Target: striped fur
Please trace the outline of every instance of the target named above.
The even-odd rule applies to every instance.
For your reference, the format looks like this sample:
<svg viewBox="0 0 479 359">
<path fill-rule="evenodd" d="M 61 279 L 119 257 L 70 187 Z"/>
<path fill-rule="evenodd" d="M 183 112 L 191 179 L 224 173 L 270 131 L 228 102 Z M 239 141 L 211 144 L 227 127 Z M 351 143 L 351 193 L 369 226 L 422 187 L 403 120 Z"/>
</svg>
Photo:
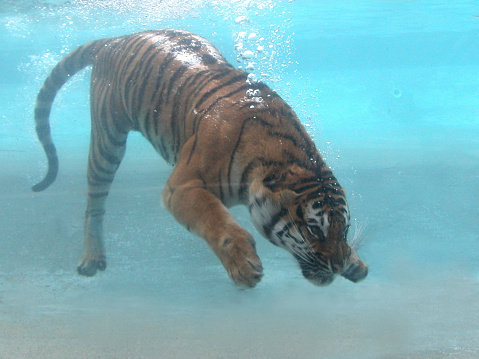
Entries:
<svg viewBox="0 0 479 359">
<path fill-rule="evenodd" d="M 233 281 L 241 287 L 254 287 L 262 277 L 262 264 L 256 253 L 253 237 L 236 223 L 227 208 L 237 204 L 247 205 L 257 229 L 273 243 L 289 250 L 297 259 L 306 278 L 319 285 L 330 283 L 337 273 L 355 282 L 367 276 L 367 267 L 347 243 L 346 236 L 349 223 L 349 213 L 344 192 L 322 158 L 292 109 L 273 91 L 262 83 L 251 83 L 244 72 L 234 69 L 207 40 L 185 31 L 164 30 L 146 32 L 122 37 L 93 41 L 74 50 L 55 66 L 38 94 L 35 112 L 36 132 L 48 158 L 48 172 L 44 179 L 33 187 L 33 191 L 42 191 L 53 183 L 58 171 L 58 161 L 49 126 L 49 114 L 56 93 L 69 78 L 84 67 L 92 65 L 91 94 L 92 129 L 88 167 L 88 192 L 85 226 L 84 254 L 78 267 L 79 274 L 90 276 L 106 268 L 102 229 L 105 204 L 115 173 L 123 157 L 129 131 L 140 131 L 167 162 L 175 166 L 163 192 L 163 202 L 176 219 L 189 230 L 204 238 L 219 258 Z"/>
</svg>

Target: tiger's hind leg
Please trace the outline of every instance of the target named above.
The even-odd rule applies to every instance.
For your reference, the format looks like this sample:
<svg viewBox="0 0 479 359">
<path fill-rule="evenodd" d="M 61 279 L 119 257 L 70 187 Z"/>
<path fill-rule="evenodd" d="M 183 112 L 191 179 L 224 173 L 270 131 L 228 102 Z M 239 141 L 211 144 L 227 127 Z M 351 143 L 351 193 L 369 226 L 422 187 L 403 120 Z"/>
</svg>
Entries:
<svg viewBox="0 0 479 359">
<path fill-rule="evenodd" d="M 82 257 L 76 269 L 80 275 L 89 276 L 95 275 L 98 269 L 102 271 L 106 269 L 106 258 L 103 243 L 103 219 L 105 211 L 105 203 L 116 172 L 123 158 L 126 148 L 126 142 L 128 131 L 119 128 L 115 113 L 110 111 L 96 111 L 94 103 L 92 106 L 92 125 L 87 179 L 88 183 L 87 205 L 84 222 L 84 249 Z M 112 118 L 101 118 L 94 114 L 101 114 L 107 113 Z"/>
</svg>

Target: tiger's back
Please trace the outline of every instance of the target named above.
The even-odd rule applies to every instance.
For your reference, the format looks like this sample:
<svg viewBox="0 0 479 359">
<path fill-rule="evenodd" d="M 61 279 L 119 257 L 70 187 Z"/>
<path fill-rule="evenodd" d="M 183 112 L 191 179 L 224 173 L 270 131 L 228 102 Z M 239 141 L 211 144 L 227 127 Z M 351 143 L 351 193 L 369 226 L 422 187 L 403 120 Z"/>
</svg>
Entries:
<svg viewBox="0 0 479 359">
<path fill-rule="evenodd" d="M 51 136 L 48 117 L 55 94 L 68 78 L 85 66 L 92 65 L 91 96 L 92 131 L 88 169 L 88 199 L 85 220 L 85 250 L 78 268 L 79 274 L 92 275 L 106 267 L 102 236 L 102 225 L 105 203 L 112 181 L 124 155 L 128 133 L 132 130 L 141 132 L 166 161 L 176 166 L 163 192 L 163 201 L 175 218 L 187 228 L 206 239 L 236 283 L 248 287 L 254 286 L 262 276 L 261 263 L 255 251 L 252 236 L 238 225 L 231 216 L 226 207 L 240 203 L 248 205 L 255 224 L 263 229 L 265 225 L 257 218 L 285 216 L 301 212 L 296 208 L 310 206 L 315 197 L 319 198 L 325 185 L 337 186 L 338 201 L 344 194 L 292 109 L 273 91 L 263 84 L 250 81 L 244 72 L 234 69 L 208 40 L 178 29 L 148 32 L 91 42 L 72 52 L 55 67 L 38 95 L 35 113 L 37 133 L 49 160 L 49 170 L 44 180 L 32 188 L 36 191 L 43 190 L 53 182 L 58 170 L 58 161 Z M 301 183 L 315 183 L 317 195 L 300 198 Z M 349 213 L 346 208 L 333 224 L 342 228 L 348 225 Z M 270 196 L 269 207 L 258 212 L 258 195 Z M 298 196 L 284 195 L 285 191 L 295 192 Z M 310 251 L 319 246 L 305 246 Z M 299 177 L 291 179 L 293 171 Z"/>
<path fill-rule="evenodd" d="M 153 31 L 117 39 L 104 48 L 96 57 L 92 75 L 92 99 L 105 98 L 102 102 L 94 105 L 93 119 L 123 126 L 120 131 L 138 130 L 143 134 L 168 163 L 175 164 L 186 142 L 191 141 L 191 150 L 183 152 L 192 162 L 196 151 L 202 152 L 199 161 L 209 151 L 204 168 L 208 183 L 218 182 L 216 194 L 224 201 L 232 204 L 246 199 L 245 180 L 249 174 L 234 170 L 236 167 L 250 169 L 255 165 L 251 161 L 259 161 L 263 158 L 285 164 L 299 162 L 305 164 L 319 160 L 316 149 L 293 112 L 279 96 L 262 83 L 251 83 L 244 72 L 234 69 L 208 41 L 190 33 L 181 31 Z M 267 138 L 273 136 L 284 142 L 287 148 L 306 148 L 308 152 L 280 149 L 277 142 L 270 148 L 265 148 L 265 143 L 258 145 L 257 138 Z M 223 161 L 221 168 L 212 168 L 216 154 Z M 115 130 L 107 130 L 116 136 Z"/>
<path fill-rule="evenodd" d="M 206 106 L 211 105 L 211 100 L 221 94 L 222 84 L 229 81 L 231 86 L 237 84 L 238 79 L 246 79 L 244 73 L 236 72 L 209 42 L 191 33 L 175 30 L 151 31 L 114 39 L 97 54 L 93 67 L 92 78 L 92 99 L 102 98 L 98 104 L 101 108 L 95 109 L 94 118 L 120 123 L 124 131 L 134 130 L 140 131 L 152 144 L 168 163 L 175 164 L 183 144 L 198 130 L 197 124 L 190 121 L 191 117 L 201 117 L 198 111 L 204 111 Z M 115 118 L 107 117 L 111 112 L 112 107 L 116 110 Z"/>
</svg>

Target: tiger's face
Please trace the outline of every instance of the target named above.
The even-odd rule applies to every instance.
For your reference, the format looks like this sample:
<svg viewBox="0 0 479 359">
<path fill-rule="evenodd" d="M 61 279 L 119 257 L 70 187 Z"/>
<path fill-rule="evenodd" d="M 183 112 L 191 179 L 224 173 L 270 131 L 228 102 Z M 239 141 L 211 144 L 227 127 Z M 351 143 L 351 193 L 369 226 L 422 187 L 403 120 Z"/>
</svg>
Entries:
<svg viewBox="0 0 479 359">
<path fill-rule="evenodd" d="M 278 222 L 279 227 L 283 224 L 287 228 L 293 228 L 289 233 L 275 232 L 276 239 L 285 242 L 285 235 L 295 243 L 299 240 L 304 243 L 300 248 L 291 243 L 289 250 L 299 262 L 304 277 L 317 285 L 326 285 L 331 283 L 338 274 L 354 282 L 358 282 L 367 276 L 368 268 L 364 262 L 359 259 L 355 251 L 348 243 L 349 217 L 349 212 L 343 193 L 337 193 L 335 198 L 329 194 L 321 194 L 318 198 L 291 206 L 287 211 L 291 214 L 287 217 L 293 220 L 292 224 L 286 218 Z"/>
<path fill-rule="evenodd" d="M 295 257 L 299 264 L 304 277 L 316 285 L 322 286 L 330 284 L 334 280 L 335 276 L 340 275 L 356 283 L 368 275 L 368 267 L 357 255 L 355 250 L 349 244 L 347 239 L 348 235 L 350 216 L 344 192 L 331 174 L 330 181 L 319 181 L 316 176 L 299 179 L 287 184 L 287 189 L 268 186 L 258 187 L 258 191 L 250 191 L 250 213 L 256 228 L 268 239 L 274 244 L 287 250 Z M 254 192 L 254 198 L 251 197 Z"/>
</svg>

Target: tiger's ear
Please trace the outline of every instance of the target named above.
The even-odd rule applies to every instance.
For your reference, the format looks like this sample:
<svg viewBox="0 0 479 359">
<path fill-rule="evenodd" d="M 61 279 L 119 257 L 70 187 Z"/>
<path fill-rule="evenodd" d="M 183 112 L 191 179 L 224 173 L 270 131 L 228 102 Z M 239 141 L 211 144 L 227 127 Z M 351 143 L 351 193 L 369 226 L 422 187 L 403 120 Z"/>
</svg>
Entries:
<svg viewBox="0 0 479 359">
<path fill-rule="evenodd" d="M 299 195 L 295 192 L 289 189 L 280 188 L 279 184 L 276 179 L 274 179 L 270 176 L 266 176 L 263 180 L 259 179 L 254 180 L 250 187 L 250 200 L 254 198 L 264 198 L 269 200 L 279 206 L 284 207 L 290 206 L 294 204 Z"/>
<path fill-rule="evenodd" d="M 284 206 L 288 207 L 294 204 L 299 196 L 297 193 L 291 190 L 287 189 L 283 189 L 278 192 L 275 193 L 275 196 L 278 200 L 281 205 Z"/>
<path fill-rule="evenodd" d="M 275 192 L 280 188 L 280 186 L 284 179 L 284 175 L 281 174 L 276 172 L 271 172 L 263 178 L 262 182 L 263 186 L 264 186 L 270 190 L 270 191 Z"/>
</svg>

